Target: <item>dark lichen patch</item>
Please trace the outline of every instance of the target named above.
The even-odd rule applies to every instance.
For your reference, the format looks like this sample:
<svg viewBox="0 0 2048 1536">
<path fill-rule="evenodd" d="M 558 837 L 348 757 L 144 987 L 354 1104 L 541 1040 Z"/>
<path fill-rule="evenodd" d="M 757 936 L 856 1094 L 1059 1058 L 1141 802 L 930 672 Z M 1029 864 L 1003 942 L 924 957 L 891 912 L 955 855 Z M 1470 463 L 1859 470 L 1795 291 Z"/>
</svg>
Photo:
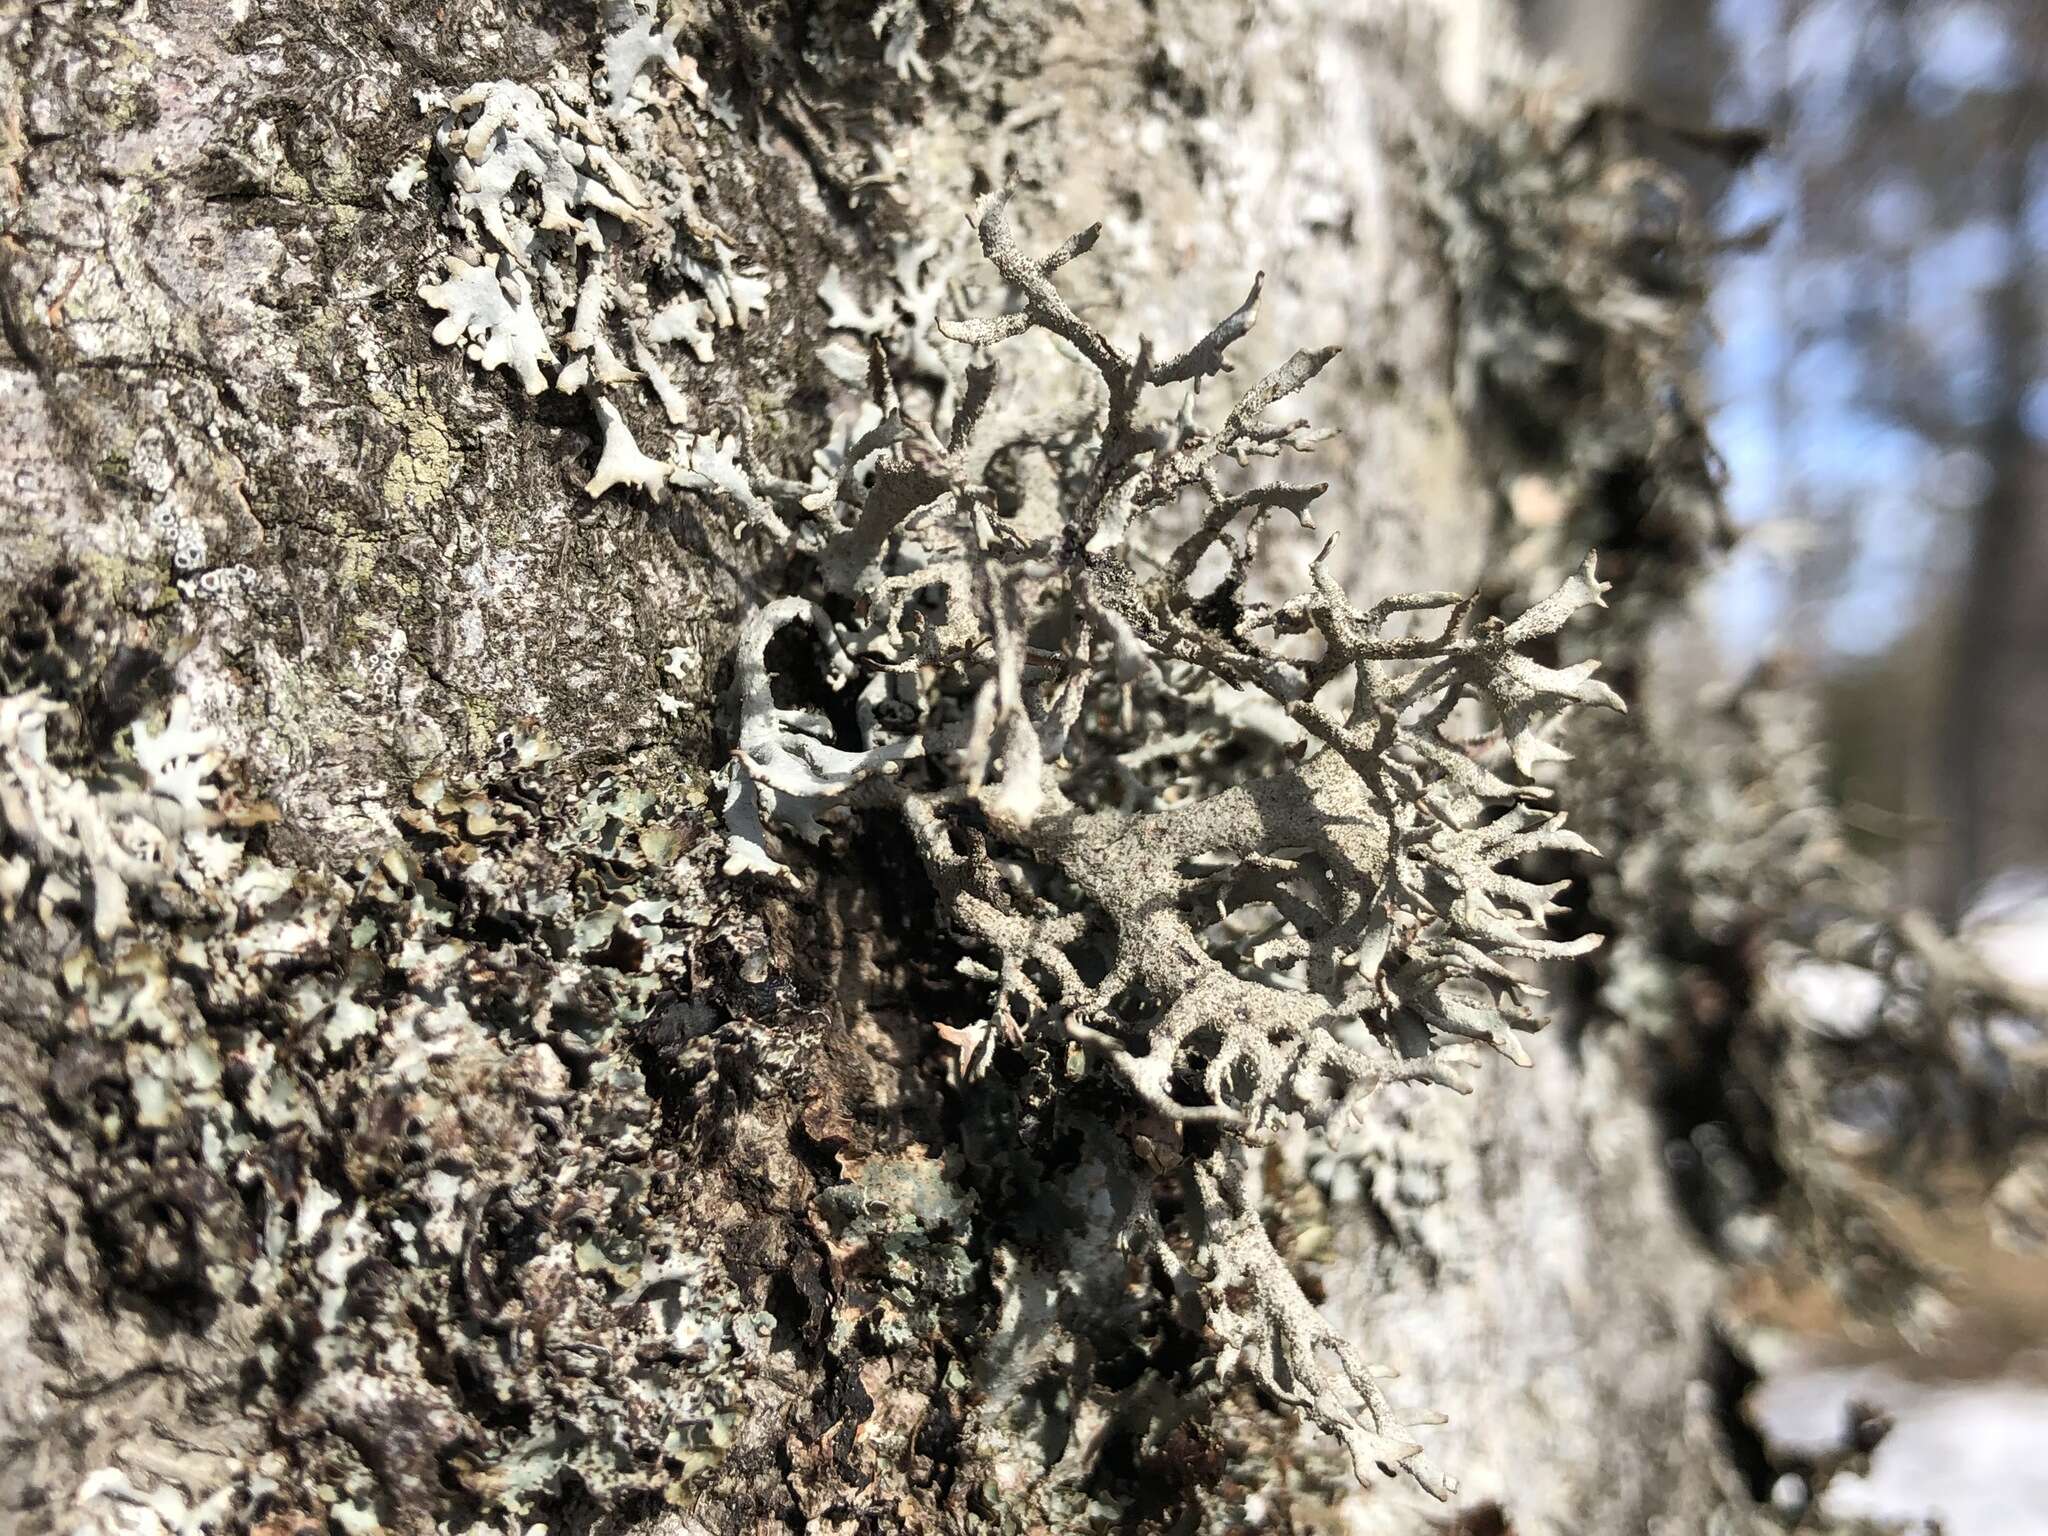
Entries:
<svg viewBox="0 0 2048 1536">
<path fill-rule="evenodd" d="M 1720 502 L 1721 468 L 1706 435 L 1691 375 L 1694 336 L 1707 281 L 1707 245 L 1678 178 L 1639 148 L 1636 115 L 1611 105 L 1552 96 L 1519 100 L 1481 135 L 1451 124 L 1417 136 L 1424 200 L 1439 228 L 1444 275 L 1458 296 L 1452 392 L 1496 492 L 1503 552 L 1491 579 L 1500 600 L 1540 590 L 1574 551 L 1597 546 L 1619 591 L 1645 580 L 1644 607 L 1668 605 L 1680 576 L 1725 549 L 1732 535 Z M 1645 543 L 1669 554 L 1640 568 L 1630 552 Z"/>
<path fill-rule="evenodd" d="M 636 787 L 678 777 L 661 755 L 580 771 L 540 737 L 509 734 L 484 778 L 422 780 L 394 844 L 341 869 L 297 869 L 262 853 L 264 809 L 225 790 L 210 739 L 182 713 L 133 735 L 132 755 L 64 766 L 45 753 L 46 721 L 71 707 L 45 695 L 13 694 L 5 700 L 7 960 L 58 975 L 63 1005 L 34 1038 L 53 1106 L 54 1178 L 78 1200 L 103 1300 L 209 1352 L 217 1421 L 242 1423 L 247 1456 L 194 1469 L 187 1491 L 258 1520 L 295 1511 L 411 1532 L 469 1513 L 545 1517 L 580 1500 L 681 1493 L 739 1444 L 778 1439 L 776 1389 L 793 1367 L 762 1323 L 769 1273 L 719 1256 L 789 1249 L 809 1176 L 777 1143 L 774 1104 L 799 1105 L 813 1025 L 773 989 L 730 996 L 703 975 L 759 970 L 766 938 L 704 881 L 703 805 Z M 722 1011 L 730 1030 L 751 1036 L 750 1187 L 668 1142 L 636 1052 L 636 1032 L 660 1008 Z M 119 853 L 152 836 L 162 852 L 146 870 Z"/>
</svg>

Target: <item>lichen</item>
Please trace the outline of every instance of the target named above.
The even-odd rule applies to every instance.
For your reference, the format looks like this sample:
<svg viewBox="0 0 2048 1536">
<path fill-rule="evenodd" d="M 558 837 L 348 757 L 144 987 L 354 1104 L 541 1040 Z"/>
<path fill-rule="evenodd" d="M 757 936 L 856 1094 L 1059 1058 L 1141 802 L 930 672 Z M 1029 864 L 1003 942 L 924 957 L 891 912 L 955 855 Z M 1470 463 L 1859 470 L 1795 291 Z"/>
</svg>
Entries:
<svg viewBox="0 0 2048 1536">
<path fill-rule="evenodd" d="M 456 245 L 418 287 L 421 300 L 444 314 L 433 335 L 442 346 L 460 346 L 484 370 L 508 369 L 530 396 L 549 391 L 586 397 L 602 435 L 601 456 L 585 490 L 592 498 L 628 486 L 658 501 L 692 472 L 686 434 L 664 453 L 648 426 L 635 438 L 632 385 L 644 385 L 670 429 L 690 427 L 690 395 L 675 376 L 691 360 L 710 362 L 719 333 L 743 328 L 768 309 L 772 284 L 740 259 L 737 240 L 702 212 L 698 201 L 714 118 L 694 61 L 677 49 L 678 22 L 660 26 L 646 9 L 629 4 L 618 11 L 587 77 L 559 70 L 538 87 L 507 80 L 483 82 L 451 98 L 425 97 L 421 105 L 433 118 L 433 169 L 449 193 L 445 214 Z M 772 520 L 761 531 L 781 537 Z"/>
<path fill-rule="evenodd" d="M 1589 964 L 1598 978 L 1596 1020 L 1632 1035 L 1666 1108 L 1676 1191 L 1723 1256 L 1796 1285 L 1817 1280 L 1859 1326 L 1881 1323 L 1923 1340 L 1947 1318 L 1946 1279 L 1885 1209 L 1903 1191 L 1940 1189 L 1939 1205 L 1961 1211 L 1966 1189 L 1992 1231 L 2016 1235 L 2031 1186 L 2029 1147 L 2048 1112 L 2036 1047 L 2048 1000 L 1984 963 L 1970 939 L 1896 907 L 1891 879 L 1853 854 L 1825 785 L 1825 752 L 1809 706 L 1768 673 L 1622 731 L 1578 725 L 1590 835 L 1618 850 L 1612 867 L 1587 867 L 1593 917 L 1613 938 Z M 1460 293 L 1486 296 L 1460 307 L 1460 404 L 1490 449 L 1505 545 L 1495 582 L 1532 589 L 1597 541 L 1625 578 L 1609 624 L 1649 693 L 1699 686 L 1661 663 L 1681 601 L 1732 537 L 1719 500 L 1719 472 L 1688 377 L 1687 332 L 1703 295 L 1702 231 L 1681 185 L 1630 143 L 1645 126 L 1625 112 L 1565 99 L 1511 113 L 1504 137 L 1428 179 Z M 1757 144 L 1737 131 L 1695 146 L 1738 159 Z"/>
<path fill-rule="evenodd" d="M 677 1494 L 719 1464 L 749 1415 L 775 1396 L 758 1378 L 777 1369 L 760 1304 L 704 1239 L 733 1219 L 709 1184 L 695 1195 L 676 1151 L 657 1142 L 658 1109 L 635 1043 L 658 1002 L 687 991 L 717 933 L 757 947 L 707 893 L 698 807 L 649 793 L 623 774 L 564 780 L 544 738 L 509 735 L 487 779 L 421 781 L 393 846 L 340 872 L 300 867 L 262 851 L 275 812 L 224 782 L 218 744 L 180 694 L 161 725 L 138 722 L 118 763 L 70 768 L 49 744 L 76 737 L 68 703 L 34 691 L 0 697 L 0 901 L 13 949 L 42 948 L 62 1002 L 46 1031 L 64 1184 L 79 1189 L 110 1299 L 217 1339 L 234 1392 L 220 1413 L 277 1432 L 273 1447 L 239 1457 L 110 1464 L 74 1494 L 86 1529 L 182 1531 L 227 1518 L 323 1514 L 351 1530 L 429 1531 L 451 1500 L 496 1519 L 538 1519 L 571 1495 Z M 801 1031 L 762 1047 L 759 1070 L 793 1074 Z"/>
<path fill-rule="evenodd" d="M 394 454 L 383 481 L 382 493 L 389 506 L 426 508 L 435 504 L 448 492 L 461 472 L 462 455 L 454 446 L 447 423 L 431 405 L 417 398 L 406 399 L 373 387 L 369 399 L 386 419 L 403 429 L 406 444 Z"/>
<path fill-rule="evenodd" d="M 1923 914 L 1889 909 L 1883 876 L 1850 853 L 1823 784 L 1824 761 L 1804 705 L 1794 696 L 1768 689 L 1743 692 L 1692 719 L 1688 760 L 1674 760 L 1660 737 L 1613 746 L 1592 773 L 1614 809 L 1647 817 L 1625 855 L 1594 881 L 1594 901 L 1619 932 L 1600 962 L 1602 1016 L 1635 1032 L 1695 1110 L 1692 1122 L 1675 1125 L 1671 1163 L 1690 1206 L 1723 1254 L 1740 1263 L 1820 1281 L 1855 1320 L 1888 1324 L 1921 1341 L 1938 1331 L 1949 1315 L 1945 1278 L 1893 1219 L 1887 1201 L 1915 1189 L 1960 1213 L 1962 1191 L 1973 1190 L 1994 1233 L 2023 1243 L 2033 1143 L 2048 1123 L 2048 996 L 1983 958 L 1969 929 L 1950 936 Z"/>
<path fill-rule="evenodd" d="M 1538 771 L 1562 759 L 1545 721 L 1570 704 L 1619 705 L 1588 664 L 1554 669 L 1525 654 L 1602 596 L 1591 558 L 1541 603 L 1471 625 L 1472 599 L 1448 592 L 1403 594 L 1360 609 L 1316 562 L 1309 592 L 1268 606 L 1246 595 L 1261 526 L 1277 512 L 1305 521 L 1324 486 L 1265 482 L 1227 491 L 1220 468 L 1312 449 L 1319 434 L 1264 413 L 1311 381 L 1332 353 L 1299 351 L 1208 428 L 1188 411 L 1148 417 L 1146 392 L 1229 372 L 1228 351 L 1254 324 L 1260 290 L 1181 354 L 1122 350 L 1067 305 L 1052 277 L 1096 243 L 1090 228 L 1041 259 L 1024 255 L 999 192 L 976 210 L 981 249 L 1023 307 L 940 325 L 949 338 L 981 348 L 1048 331 L 1087 362 L 1099 387 L 1051 410 L 998 401 L 994 367 L 974 365 L 945 431 L 909 416 L 878 360 L 870 425 L 826 456 L 800 537 L 815 553 L 823 591 L 767 602 L 744 625 L 734 667 L 738 743 L 727 789 L 728 874 L 790 875 L 774 834 L 814 843 L 857 812 L 886 810 L 902 818 L 989 1013 L 951 1033 L 970 1082 L 1005 1040 L 1077 1044 L 1120 1079 L 1189 1216 L 1172 1231 L 1148 1186 L 1136 1187 L 1124 1216 L 1126 1241 L 1206 1323 L 1223 1361 L 1343 1440 L 1358 1470 L 1403 1467 L 1440 1497 L 1452 1486 L 1405 1436 L 1361 1351 L 1322 1320 L 1270 1243 L 1248 1175 L 1247 1153 L 1290 1125 L 1342 1122 L 1389 1082 L 1465 1086 L 1466 1041 L 1527 1063 L 1513 1032 L 1538 1025 L 1521 965 L 1581 953 L 1598 940 L 1543 936 L 1559 887 L 1517 877 L 1510 860 L 1591 851 L 1549 808 Z M 814 705 L 782 703 L 773 659 L 790 633 L 808 635 L 824 690 Z M 1203 507 L 1164 553 L 1145 542 L 1193 494 Z M 1228 749 L 1244 758 L 1207 784 L 1176 783 Z M 1021 491 L 1010 505 L 990 481 L 998 462 Z"/>
<path fill-rule="evenodd" d="M 1502 546 L 1488 574 L 1491 585 L 1536 588 L 1556 580 L 1589 544 L 1610 555 L 1643 610 L 1663 615 L 1700 569 L 1732 541 L 1721 497 L 1722 465 L 1707 436 L 1695 386 L 1693 338 L 1707 287 L 1706 243 L 1683 178 L 1642 148 L 1649 128 L 1640 112 L 1556 90 L 1514 92 L 1476 133 L 1463 124 L 1424 133 L 1416 184 L 1440 234 L 1445 278 L 1459 295 L 1452 389 L 1460 420 L 1490 476 L 1501 515 Z M 1736 159 L 1755 150 L 1746 135 L 1698 133 L 1691 148 Z"/>
<path fill-rule="evenodd" d="M 1697 679 L 1667 663 L 1686 597 L 1733 538 L 1692 377 L 1690 340 L 1706 289 L 1706 235 L 1681 181 L 1642 151 L 1657 129 L 1637 113 L 1561 95 L 1518 98 L 1479 141 L 1464 133 L 1426 144 L 1420 185 L 1442 233 L 1447 272 L 1460 294 L 1456 401 L 1497 491 L 1499 547 L 1487 583 L 1503 595 L 1538 592 L 1596 543 L 1618 576 L 1606 651 L 1628 657 L 1630 692 L 1684 695 L 1686 704 L 1615 726 L 1590 717 L 1573 725 L 1588 836 L 1617 852 L 1612 866 L 1585 864 L 1592 919 L 1611 939 L 1587 964 L 1597 980 L 1593 1025 L 1621 1031 L 1642 1059 L 1669 1136 L 1666 1159 L 1678 1195 L 1723 1257 L 1796 1286 L 1817 1279 L 1857 1325 L 1886 1324 L 1922 1340 L 1948 1316 L 1944 1278 L 1885 1208 L 1903 1191 L 1934 1191 L 1946 1209 L 1968 1188 L 1992 1231 L 2017 1235 L 2031 1187 L 2029 1147 L 2048 1109 L 2035 1050 L 2048 1002 L 1982 963 L 1968 939 L 1896 908 L 1889 878 L 1852 855 L 1825 787 L 1824 749 L 1807 705 L 1768 673 L 1696 700 Z M 1757 135 L 1737 130 L 1690 135 L 1691 147 L 1738 162 L 1759 148 Z"/>
</svg>

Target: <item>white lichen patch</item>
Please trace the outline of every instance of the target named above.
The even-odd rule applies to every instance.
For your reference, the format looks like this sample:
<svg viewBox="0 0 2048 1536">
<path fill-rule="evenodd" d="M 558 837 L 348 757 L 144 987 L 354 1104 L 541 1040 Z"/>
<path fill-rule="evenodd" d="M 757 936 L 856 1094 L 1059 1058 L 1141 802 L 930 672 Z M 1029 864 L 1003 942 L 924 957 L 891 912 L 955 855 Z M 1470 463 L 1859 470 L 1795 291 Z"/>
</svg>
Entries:
<svg viewBox="0 0 2048 1536">
<path fill-rule="evenodd" d="M 394 202 L 409 203 L 413 189 L 427 176 L 425 161 L 419 156 L 408 156 L 384 183 L 384 191 Z"/>
<path fill-rule="evenodd" d="M 530 396 L 548 389 L 547 369 L 556 366 L 556 356 L 532 304 L 525 279 L 515 272 L 498 272 L 493 264 L 471 264 L 454 255 L 446 258 L 447 276 L 440 284 L 422 282 L 420 298 L 447 315 L 434 329 L 434 339 L 442 345 L 463 346 L 471 359 L 488 371 L 508 366 Z"/>
<path fill-rule="evenodd" d="M 595 474 L 585 487 L 586 494 L 596 498 L 619 484 L 640 487 L 658 500 L 668 484 L 670 465 L 641 451 L 622 416 L 608 400 L 596 401 L 596 410 L 603 429 L 603 451 Z"/>
<path fill-rule="evenodd" d="M 444 313 L 433 334 L 442 345 L 461 346 L 479 367 L 512 371 L 529 395 L 551 389 L 588 398 L 604 439 L 589 495 L 630 487 L 659 500 L 672 480 L 655 465 L 691 471 L 688 444 L 658 445 L 628 424 L 643 389 L 669 427 L 686 428 L 692 417 L 687 365 L 712 361 L 719 332 L 742 329 L 768 309 L 773 285 L 740 257 L 738 241 L 698 210 L 711 116 L 694 62 L 677 47 L 678 25 L 627 5 L 622 23 L 606 33 L 591 71 L 578 78 L 559 70 L 538 86 L 503 80 L 481 83 L 447 101 L 423 97 L 422 109 L 433 116 L 432 169 L 449 191 L 447 215 L 457 244 L 418 288 L 422 301 Z M 389 187 L 395 198 L 411 190 L 403 167 Z M 754 518 L 773 537 L 780 526 Z"/>
<path fill-rule="evenodd" d="M 160 732 L 137 727 L 134 752 L 141 771 L 140 783 L 104 786 L 73 775 L 49 759 L 48 729 L 55 704 L 43 694 L 31 693 L 0 698 L 0 817 L 22 848 L 15 872 L 0 882 L 7 920 L 27 885 L 26 866 L 33 864 L 49 872 L 37 892 L 42 920 L 72 900 L 90 904 L 92 933 L 104 943 L 129 928 L 135 893 L 176 882 L 194 859 L 204 868 L 217 859 L 208 834 L 219 818 L 210 776 L 218 761 L 213 734 L 193 725 L 183 701 Z"/>
</svg>

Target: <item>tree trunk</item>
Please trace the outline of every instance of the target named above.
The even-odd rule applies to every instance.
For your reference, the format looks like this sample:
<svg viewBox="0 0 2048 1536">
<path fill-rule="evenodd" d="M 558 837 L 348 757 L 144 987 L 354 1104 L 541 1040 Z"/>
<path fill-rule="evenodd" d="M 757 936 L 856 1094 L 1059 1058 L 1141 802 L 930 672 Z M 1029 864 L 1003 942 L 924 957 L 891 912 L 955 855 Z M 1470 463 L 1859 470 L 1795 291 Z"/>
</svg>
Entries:
<svg viewBox="0 0 2048 1536">
<path fill-rule="evenodd" d="M 1284 1136 L 1255 1160 L 1273 1244 L 1343 1338 L 1402 1373 L 1389 1395 L 1450 1422 L 1411 1432 L 1458 1481 L 1447 1512 L 1410 1480 L 1358 1482 L 1332 1438 L 1233 1367 L 1114 1220 L 1139 1115 L 1104 1066 L 1027 1040 L 970 1075 L 963 949 L 899 823 L 862 811 L 774 881 L 728 872 L 729 681 L 738 626 L 810 570 L 720 475 L 800 482 L 861 398 L 872 340 L 911 411 L 945 404 L 967 353 L 940 349 L 933 321 L 1006 306 L 965 216 L 1003 184 L 1034 250 L 1100 218 L 1101 246 L 1060 276 L 1077 311 L 1123 346 L 1185 347 L 1267 276 L 1230 391 L 1304 347 L 1344 347 L 1310 392 L 1329 492 L 1314 535 L 1272 533 L 1253 587 L 1296 593 L 1323 538 L 1351 594 L 1473 587 L 1509 613 L 1613 540 L 1614 617 L 1587 642 L 1615 677 L 1647 686 L 1654 621 L 1717 540 L 1710 475 L 1683 389 L 1694 308 L 1676 203 L 1606 115 L 1539 89 L 1490 4 L 1004 6 L 994 1 L 678 8 L 666 61 L 634 6 L 71 2 L 12 9 L 0 141 L 0 437 L 12 468 L 0 548 L 5 1029 L 0 1029 L 0 1510 L 19 1531 L 430 1529 L 1692 1531 L 1754 1518 L 1728 1436 L 1737 1370 L 1710 1326 L 1719 1272 L 1666 1181 L 1656 1078 L 1632 1032 L 1592 1027 L 1591 971 L 1567 968 L 1531 1069 L 1486 1068 L 1474 1096 L 1390 1086 L 1338 1137 Z M 436 344 L 478 236 L 458 155 L 432 136 L 478 84 L 556 77 L 667 204 L 698 255 L 707 360 L 669 365 L 675 402 L 634 391 L 629 441 L 649 450 L 680 422 L 677 479 L 635 482 L 592 401 L 564 385 L 528 395 L 478 332 Z M 1620 741 L 1613 722 L 1578 728 L 1582 756 Z"/>
<path fill-rule="evenodd" d="M 2048 796 L 2031 766 L 2042 748 L 2042 710 L 2048 692 L 2048 533 L 2040 516 L 2044 455 L 2026 417 L 2041 365 L 2039 264 L 2027 235 L 2030 173 L 2044 137 L 2039 93 L 2023 88 L 2013 92 L 1997 151 L 1996 214 L 2011 240 L 2013 268 L 1991 299 L 1991 410 L 1977 442 L 1987 469 L 1985 494 L 1973 511 L 1944 722 L 1944 802 L 1950 833 L 1944 894 L 1951 912 L 1961 913 L 2000 875 L 2026 876 L 2048 860 Z"/>
</svg>

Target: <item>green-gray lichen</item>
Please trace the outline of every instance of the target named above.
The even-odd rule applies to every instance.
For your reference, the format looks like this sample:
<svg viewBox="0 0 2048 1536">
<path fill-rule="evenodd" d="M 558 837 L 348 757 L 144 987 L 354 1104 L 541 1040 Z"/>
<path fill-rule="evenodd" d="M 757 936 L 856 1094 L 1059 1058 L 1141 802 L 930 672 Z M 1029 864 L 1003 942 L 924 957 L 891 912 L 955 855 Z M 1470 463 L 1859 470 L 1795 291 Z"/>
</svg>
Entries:
<svg viewBox="0 0 2048 1536">
<path fill-rule="evenodd" d="M 40 949 L 57 987 L 44 1031 L 63 1180 L 85 1193 L 84 1218 L 111 1300 L 179 1330 L 205 1328 L 239 1375 L 214 1417 L 277 1426 L 281 1444 L 196 1457 L 180 1468 L 112 1463 L 77 1492 L 75 1531 L 186 1530 L 202 1522 L 321 1515 L 354 1532 L 431 1530 L 451 1499 L 491 1518 L 531 1518 L 571 1495 L 677 1494 L 721 1460 L 748 1414 L 773 1401 L 774 1321 L 702 1236 L 731 1221 L 713 1184 L 690 1178 L 648 1083 L 638 1045 L 656 1005 L 687 990 L 717 932 L 754 946 L 708 896 L 697 812 L 608 774 L 566 782 L 545 740 L 511 735 L 487 780 L 420 782 L 397 845 L 340 873 L 293 866 L 261 851 L 270 812 L 219 780 L 220 753 L 180 696 L 162 727 L 137 724 L 124 762 L 87 771 L 51 744 L 69 737 L 71 705 L 35 691 L 0 697 L 0 902 L 15 959 Z M 767 1043 L 759 1071 L 804 1047 L 796 1029 Z"/>
</svg>

